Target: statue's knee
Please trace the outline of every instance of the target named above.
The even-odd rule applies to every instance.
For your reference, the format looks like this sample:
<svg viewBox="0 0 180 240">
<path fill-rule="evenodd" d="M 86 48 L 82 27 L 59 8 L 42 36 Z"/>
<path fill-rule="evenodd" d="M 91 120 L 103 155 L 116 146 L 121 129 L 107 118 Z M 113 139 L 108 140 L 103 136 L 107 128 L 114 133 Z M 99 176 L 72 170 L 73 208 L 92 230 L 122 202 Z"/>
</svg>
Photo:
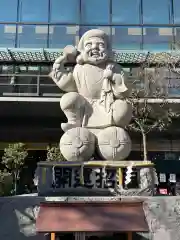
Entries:
<svg viewBox="0 0 180 240">
<path fill-rule="evenodd" d="M 127 125 L 128 125 L 131 120 L 132 116 L 132 108 L 131 104 L 130 104 L 123 100 L 116 100 L 113 105 L 113 119 L 116 125 L 119 126 L 123 127 Z"/>
<path fill-rule="evenodd" d="M 77 106 L 75 105 L 78 104 L 80 97 L 80 95 L 78 93 L 74 92 L 69 92 L 71 93 L 67 93 L 63 95 L 60 101 L 60 106 L 62 110 L 63 110 Z"/>
</svg>

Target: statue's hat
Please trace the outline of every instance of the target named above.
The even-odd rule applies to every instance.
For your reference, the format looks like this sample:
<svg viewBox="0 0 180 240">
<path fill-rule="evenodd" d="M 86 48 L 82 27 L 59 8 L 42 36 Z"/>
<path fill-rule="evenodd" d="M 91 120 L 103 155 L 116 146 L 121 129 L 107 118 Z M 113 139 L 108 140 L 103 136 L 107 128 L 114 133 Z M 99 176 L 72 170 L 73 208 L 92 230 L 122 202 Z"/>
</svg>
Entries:
<svg viewBox="0 0 180 240">
<path fill-rule="evenodd" d="M 103 39 L 107 44 L 107 45 L 109 49 L 109 40 L 108 36 L 103 30 L 97 29 L 94 29 L 90 30 L 84 33 L 80 40 L 77 48 L 79 49 L 77 50 L 81 52 L 84 48 L 84 42 L 90 38 L 94 37 L 98 37 Z"/>
</svg>

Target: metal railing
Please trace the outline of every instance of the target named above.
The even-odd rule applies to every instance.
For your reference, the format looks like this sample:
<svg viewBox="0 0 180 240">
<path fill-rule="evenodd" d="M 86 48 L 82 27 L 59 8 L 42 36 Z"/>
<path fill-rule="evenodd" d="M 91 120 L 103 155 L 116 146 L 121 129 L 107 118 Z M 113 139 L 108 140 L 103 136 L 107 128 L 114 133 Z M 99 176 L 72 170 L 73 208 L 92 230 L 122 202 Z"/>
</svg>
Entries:
<svg viewBox="0 0 180 240">
<path fill-rule="evenodd" d="M 28 73 L 24 74 L 0 74 L 0 97 L 10 97 L 14 96 L 23 97 L 60 97 L 64 94 L 64 92 L 60 90 L 48 75 L 32 74 L 33 73 L 26 74 Z M 166 88 L 168 95 L 168 97 L 173 98 L 180 98 L 180 84 L 179 87 L 175 85 L 167 85 Z M 142 82 L 139 80 L 137 80 L 134 85 L 137 89 L 141 88 L 142 89 L 146 87 L 146 84 Z M 130 77 L 129 81 L 134 83 L 135 77 Z"/>
<path fill-rule="evenodd" d="M 22 74 L 15 74 L 17 75 L 11 74 L 1 74 L 0 77 L 0 96 L 3 97 L 17 96 L 28 97 L 60 97 L 64 94 L 63 93 L 48 76 L 49 75 Z"/>
</svg>

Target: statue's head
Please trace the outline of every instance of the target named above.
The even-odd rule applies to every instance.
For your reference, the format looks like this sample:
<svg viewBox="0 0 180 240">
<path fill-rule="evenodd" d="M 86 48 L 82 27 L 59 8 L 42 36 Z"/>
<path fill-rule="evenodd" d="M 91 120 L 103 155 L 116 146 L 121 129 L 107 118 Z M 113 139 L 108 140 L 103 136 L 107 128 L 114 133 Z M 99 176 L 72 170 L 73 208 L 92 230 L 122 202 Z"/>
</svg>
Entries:
<svg viewBox="0 0 180 240">
<path fill-rule="evenodd" d="M 88 31 L 82 36 L 78 45 L 78 50 L 80 53 L 80 54 L 77 59 L 77 63 L 81 64 L 88 63 L 97 65 L 103 63 L 107 61 L 107 60 L 110 56 L 110 46 L 108 36 L 104 31 L 98 29 L 94 29 Z"/>
</svg>

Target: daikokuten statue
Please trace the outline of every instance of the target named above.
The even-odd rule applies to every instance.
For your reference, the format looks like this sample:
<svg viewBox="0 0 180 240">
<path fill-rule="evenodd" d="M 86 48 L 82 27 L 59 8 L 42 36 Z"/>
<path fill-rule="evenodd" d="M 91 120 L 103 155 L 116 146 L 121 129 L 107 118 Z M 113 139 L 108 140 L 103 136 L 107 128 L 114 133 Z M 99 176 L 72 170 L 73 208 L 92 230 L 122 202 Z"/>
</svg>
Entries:
<svg viewBox="0 0 180 240">
<path fill-rule="evenodd" d="M 65 133 L 60 142 L 62 153 L 69 160 L 90 160 L 85 157 L 89 158 L 93 156 L 95 150 L 98 149 L 99 154 L 103 159 L 112 158 L 109 160 L 121 160 L 129 154 L 131 146 L 129 137 L 123 128 L 130 123 L 132 115 L 132 110 L 131 105 L 124 99 L 129 95 L 129 90 L 126 83 L 126 78 L 121 66 L 113 61 L 112 54 L 108 37 L 102 30 L 94 29 L 86 32 L 81 38 L 77 48 L 68 46 L 64 49 L 64 54 L 55 60 L 51 74 L 53 80 L 61 90 L 67 92 L 62 97 L 60 101 L 60 105 L 67 118 L 67 123 L 60 124 Z M 70 149 L 62 150 L 69 145 L 80 146 L 78 155 L 76 151 L 73 158 L 71 152 L 67 157 L 66 151 L 70 151 Z M 93 153 L 83 155 L 80 149 L 83 151 L 83 147 L 87 146 L 87 153 L 89 148 L 88 141 Z M 112 142 L 117 147 L 116 151 L 109 148 Z M 75 67 L 65 67 L 69 63 L 76 62 Z M 84 134 L 84 129 L 86 129 L 86 134 Z M 77 140 L 79 144 L 74 144 Z M 121 150 L 121 154 L 117 153 Z"/>
</svg>

